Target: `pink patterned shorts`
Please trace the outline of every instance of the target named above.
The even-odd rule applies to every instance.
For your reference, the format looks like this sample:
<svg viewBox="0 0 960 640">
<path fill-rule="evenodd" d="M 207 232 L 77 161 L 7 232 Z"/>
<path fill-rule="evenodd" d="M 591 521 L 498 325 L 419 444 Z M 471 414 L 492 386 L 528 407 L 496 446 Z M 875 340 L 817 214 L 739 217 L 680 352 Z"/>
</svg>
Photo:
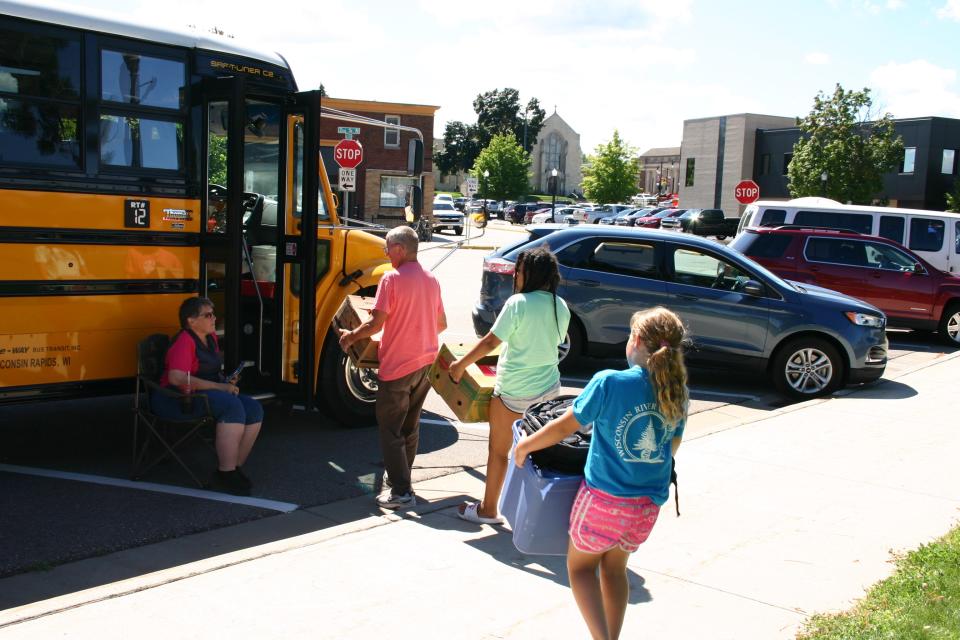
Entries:
<svg viewBox="0 0 960 640">
<path fill-rule="evenodd" d="M 615 496 L 587 486 L 585 482 L 582 482 L 571 512 L 569 533 L 573 546 L 581 552 L 599 554 L 610 550 L 616 546 L 629 553 L 636 551 L 641 543 L 647 539 L 658 517 L 660 507 L 651 501 L 649 497 L 623 497 Z"/>
</svg>

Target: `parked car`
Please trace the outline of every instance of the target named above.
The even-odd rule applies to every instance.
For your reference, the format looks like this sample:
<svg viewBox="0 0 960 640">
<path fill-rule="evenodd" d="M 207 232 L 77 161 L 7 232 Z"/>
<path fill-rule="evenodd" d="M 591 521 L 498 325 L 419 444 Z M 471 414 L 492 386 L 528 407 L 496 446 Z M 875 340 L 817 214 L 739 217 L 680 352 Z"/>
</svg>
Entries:
<svg viewBox="0 0 960 640">
<path fill-rule="evenodd" d="M 950 272 L 960 269 L 956 247 L 960 246 L 960 214 L 956 213 L 877 206 L 844 205 L 825 198 L 805 197 L 786 201 L 759 201 L 747 206 L 740 221 L 738 233 L 748 228 L 788 225 L 846 230 L 884 237 L 900 243 L 916 253 L 940 270 Z"/>
<path fill-rule="evenodd" d="M 525 215 L 529 210 L 534 209 L 534 210 L 542 208 L 542 204 L 538 202 L 529 203 L 518 203 L 507 208 L 504 218 L 514 224 L 520 224 L 525 222 Z"/>
<path fill-rule="evenodd" d="M 434 203 L 443 202 L 451 204 L 451 207 L 454 203 L 454 199 L 452 195 L 448 194 L 439 194 L 434 197 Z"/>
<path fill-rule="evenodd" d="M 572 223 L 574 224 L 585 223 L 587 220 L 587 212 L 579 207 L 564 206 L 556 208 L 556 215 L 558 219 L 568 224 Z"/>
<path fill-rule="evenodd" d="M 548 208 L 539 211 L 534 214 L 531 219 L 531 224 L 540 224 L 552 222 L 561 223 L 566 225 L 579 223 L 580 222 L 568 215 L 562 213 L 562 209 L 558 208 L 554 211 Z"/>
<path fill-rule="evenodd" d="M 533 223 L 533 220 L 536 215 L 546 213 L 550 213 L 552 207 L 548 206 L 544 207 L 542 202 L 539 207 L 535 208 L 527 209 L 524 215 L 524 223 L 529 224 Z"/>
<path fill-rule="evenodd" d="M 691 235 L 664 234 L 658 231 L 594 225 L 576 225 L 491 253 L 484 259 L 480 297 L 472 313 L 475 332 L 484 336 L 513 290 L 512 276 L 519 250 L 546 244 L 555 252 L 560 263 L 561 281 L 558 291 L 573 313 L 568 335 L 561 348 L 562 367 L 581 354 L 621 357 L 629 334 L 629 319 L 634 311 L 662 304 L 676 311 L 689 329 L 694 346 L 686 353 L 691 364 L 709 365 L 732 371 L 752 369 L 769 374 L 777 389 L 792 398 L 810 398 L 830 393 L 845 383 L 876 381 L 883 373 L 887 359 L 886 318 L 877 307 L 824 288 L 791 284 L 745 256 L 722 245 Z"/>
<path fill-rule="evenodd" d="M 614 223 L 621 226 L 635 226 L 637 220 L 654 215 L 664 210 L 663 208 L 655 208 L 649 208 L 635 209 L 618 218 Z"/>
<path fill-rule="evenodd" d="M 446 228 L 452 229 L 457 236 L 463 234 L 464 220 L 464 214 L 454 208 L 452 203 L 435 200 L 433 204 L 433 216 L 432 227 L 433 231 L 440 231 Z"/>
<path fill-rule="evenodd" d="M 460 211 L 464 211 L 466 206 L 469 201 L 469 198 L 464 197 L 454 198 L 454 207 Z"/>
<path fill-rule="evenodd" d="M 676 217 L 661 220 L 661 229 L 681 231 L 707 237 L 712 236 L 720 240 L 736 235 L 739 218 L 725 218 L 722 209 L 689 209 L 683 214 Z"/>
<path fill-rule="evenodd" d="M 626 209 L 616 214 L 608 215 L 600 218 L 599 224 L 606 225 L 616 225 L 618 219 L 622 218 L 636 210 L 637 209 Z"/>
<path fill-rule="evenodd" d="M 665 209 L 647 216 L 635 217 L 633 226 L 647 228 L 660 228 L 662 219 L 681 216 L 687 209 Z"/>
<path fill-rule="evenodd" d="M 894 241 L 874 236 L 823 229 L 782 227 L 776 228 L 746 229 L 730 246 L 772 270 L 783 278 L 830 288 L 873 304 L 886 314 L 889 325 L 924 330 L 936 330 L 944 341 L 954 345 L 960 344 L 960 277 L 940 271 L 920 256 Z"/>
<path fill-rule="evenodd" d="M 631 197 L 631 202 L 638 207 L 651 207 L 656 205 L 658 199 L 656 195 L 645 193 L 640 193 Z"/>
</svg>

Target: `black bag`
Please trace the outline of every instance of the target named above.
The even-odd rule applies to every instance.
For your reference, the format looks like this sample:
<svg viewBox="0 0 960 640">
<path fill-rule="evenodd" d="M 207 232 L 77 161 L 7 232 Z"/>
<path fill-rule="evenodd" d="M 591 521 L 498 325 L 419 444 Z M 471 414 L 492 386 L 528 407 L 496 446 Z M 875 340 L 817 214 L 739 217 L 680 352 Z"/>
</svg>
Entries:
<svg viewBox="0 0 960 640">
<path fill-rule="evenodd" d="M 531 458 L 538 467 L 571 474 L 583 475 L 586 463 L 592 436 L 592 424 L 582 427 L 559 443 L 532 453 Z M 552 420 L 561 417 L 571 406 L 576 396 L 564 395 L 551 400 L 533 404 L 524 413 L 520 427 L 527 436 L 534 434 Z M 670 482 L 674 485 L 676 515 L 679 516 L 679 495 L 677 482 L 675 457 L 672 461 Z"/>
<path fill-rule="evenodd" d="M 579 429 L 561 442 L 531 454 L 533 462 L 539 467 L 563 473 L 583 475 L 589 449 L 592 432 L 592 424 Z M 521 424 L 522 431 L 528 436 L 537 432 L 550 421 L 563 415 L 570 407 L 576 396 L 568 395 L 531 405 L 524 413 Z"/>
</svg>

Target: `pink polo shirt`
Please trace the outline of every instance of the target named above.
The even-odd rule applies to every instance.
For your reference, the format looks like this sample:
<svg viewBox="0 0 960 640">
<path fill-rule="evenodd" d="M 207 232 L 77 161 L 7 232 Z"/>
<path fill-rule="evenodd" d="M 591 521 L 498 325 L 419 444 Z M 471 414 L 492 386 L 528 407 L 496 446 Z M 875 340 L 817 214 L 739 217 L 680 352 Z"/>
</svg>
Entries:
<svg viewBox="0 0 960 640">
<path fill-rule="evenodd" d="M 387 273 L 380 282 L 373 307 L 387 314 L 378 351 L 380 379 L 388 381 L 398 379 L 432 363 L 438 351 L 438 318 L 444 313 L 438 280 L 417 262 L 406 262 L 395 271 Z"/>
</svg>

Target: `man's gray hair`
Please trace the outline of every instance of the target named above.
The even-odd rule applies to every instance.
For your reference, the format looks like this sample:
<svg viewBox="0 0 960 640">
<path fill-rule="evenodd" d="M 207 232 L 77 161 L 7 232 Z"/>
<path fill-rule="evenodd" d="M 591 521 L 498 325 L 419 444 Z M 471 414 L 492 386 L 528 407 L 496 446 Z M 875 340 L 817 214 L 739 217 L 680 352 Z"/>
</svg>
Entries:
<svg viewBox="0 0 960 640">
<path fill-rule="evenodd" d="M 416 233 L 410 226 L 399 226 L 390 230 L 387 234 L 385 239 L 387 244 L 397 244 L 403 246 L 408 256 L 416 256 L 418 249 L 418 238 Z"/>
</svg>

